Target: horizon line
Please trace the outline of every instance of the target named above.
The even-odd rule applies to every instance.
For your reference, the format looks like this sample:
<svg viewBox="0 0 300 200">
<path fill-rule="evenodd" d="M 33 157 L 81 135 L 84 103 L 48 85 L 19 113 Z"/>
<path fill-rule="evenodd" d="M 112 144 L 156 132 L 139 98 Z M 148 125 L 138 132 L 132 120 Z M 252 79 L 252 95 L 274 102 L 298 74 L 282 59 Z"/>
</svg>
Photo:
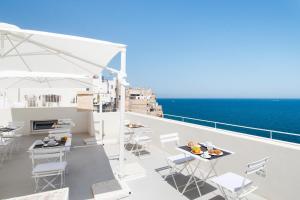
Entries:
<svg viewBox="0 0 300 200">
<path fill-rule="evenodd" d="M 296 98 L 290 97 L 282 97 L 278 98 L 274 97 L 276 98 L 268 97 L 157 97 L 157 99 L 258 99 L 265 100 L 263 99 L 270 100 L 300 100 L 300 97 L 294 97 Z"/>
</svg>

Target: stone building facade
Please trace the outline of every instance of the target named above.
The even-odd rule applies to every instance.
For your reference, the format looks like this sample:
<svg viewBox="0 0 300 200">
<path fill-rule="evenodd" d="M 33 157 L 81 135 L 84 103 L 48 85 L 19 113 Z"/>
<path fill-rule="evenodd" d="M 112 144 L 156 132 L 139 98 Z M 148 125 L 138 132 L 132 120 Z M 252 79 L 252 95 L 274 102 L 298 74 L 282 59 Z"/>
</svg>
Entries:
<svg viewBox="0 0 300 200">
<path fill-rule="evenodd" d="M 139 88 L 128 88 L 126 91 L 126 111 L 136 112 L 139 113 L 156 116 L 162 117 L 163 115 L 162 106 L 158 104 L 156 100 L 156 96 L 151 89 Z"/>
</svg>

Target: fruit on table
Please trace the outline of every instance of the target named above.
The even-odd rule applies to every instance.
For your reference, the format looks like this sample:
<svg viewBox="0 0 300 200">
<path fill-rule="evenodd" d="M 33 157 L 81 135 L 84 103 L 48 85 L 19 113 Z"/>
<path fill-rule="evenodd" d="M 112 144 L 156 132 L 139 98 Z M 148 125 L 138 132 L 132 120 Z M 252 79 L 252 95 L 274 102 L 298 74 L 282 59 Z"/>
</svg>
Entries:
<svg viewBox="0 0 300 200">
<path fill-rule="evenodd" d="M 195 145 L 191 147 L 193 153 L 200 153 L 201 151 L 200 145 Z"/>
</svg>

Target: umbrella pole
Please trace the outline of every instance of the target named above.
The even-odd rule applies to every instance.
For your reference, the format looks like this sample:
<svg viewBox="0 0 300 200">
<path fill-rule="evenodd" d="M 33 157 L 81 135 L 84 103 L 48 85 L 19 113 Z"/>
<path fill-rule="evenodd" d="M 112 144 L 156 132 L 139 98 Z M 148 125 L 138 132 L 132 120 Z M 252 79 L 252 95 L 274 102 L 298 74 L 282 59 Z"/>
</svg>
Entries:
<svg viewBox="0 0 300 200">
<path fill-rule="evenodd" d="M 125 107 L 125 88 L 124 81 L 126 74 L 126 51 L 125 49 L 121 51 L 121 69 L 118 75 L 118 81 L 120 89 L 120 102 L 119 106 L 120 118 L 120 126 L 119 133 L 120 139 L 119 146 L 120 144 L 119 161 L 119 176 L 120 178 L 124 177 L 124 153 L 124 127 Z"/>
<path fill-rule="evenodd" d="M 22 89 L 18 88 L 18 103 L 22 102 L 21 101 L 21 90 Z"/>
</svg>

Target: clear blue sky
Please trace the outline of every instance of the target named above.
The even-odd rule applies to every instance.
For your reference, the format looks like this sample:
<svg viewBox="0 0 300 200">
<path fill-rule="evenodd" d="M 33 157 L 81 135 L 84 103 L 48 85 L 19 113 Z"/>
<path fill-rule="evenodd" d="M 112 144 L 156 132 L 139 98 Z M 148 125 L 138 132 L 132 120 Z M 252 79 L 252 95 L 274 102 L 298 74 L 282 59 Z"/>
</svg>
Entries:
<svg viewBox="0 0 300 200">
<path fill-rule="evenodd" d="M 0 6 L 0 21 L 15 24 L 24 28 L 78 35 L 127 44 L 128 48 L 128 77 L 132 86 L 151 87 L 161 97 L 200 97 L 207 98 L 211 97 L 294 98 L 300 98 L 300 0 L 210 0 L 178 1 L 174 0 L 164 1 L 121 1 L 51 0 L 26 0 L 2 0 Z"/>
</svg>

